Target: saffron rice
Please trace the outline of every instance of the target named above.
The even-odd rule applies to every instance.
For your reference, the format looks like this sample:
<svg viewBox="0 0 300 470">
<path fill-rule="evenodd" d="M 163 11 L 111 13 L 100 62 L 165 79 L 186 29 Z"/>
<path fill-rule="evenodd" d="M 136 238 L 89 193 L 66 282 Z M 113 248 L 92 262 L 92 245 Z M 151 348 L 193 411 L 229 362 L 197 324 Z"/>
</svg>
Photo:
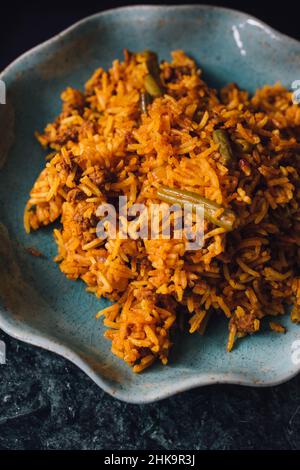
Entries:
<svg viewBox="0 0 300 470">
<path fill-rule="evenodd" d="M 300 282 L 299 271 L 300 249 L 300 107 L 291 101 L 291 93 L 278 83 L 272 86 L 266 85 L 251 97 L 232 83 L 218 93 L 203 81 L 194 61 L 180 51 L 173 52 L 172 61 L 160 63 L 160 78 L 166 91 L 149 104 L 146 112 L 141 112 L 140 103 L 148 70 L 144 54 L 125 52 L 124 62 L 115 60 L 109 72 L 99 68 L 86 83 L 84 93 L 69 87 L 62 94 L 62 112 L 37 138 L 43 147 L 51 149 L 44 168 L 34 184 L 24 213 L 24 223 L 27 233 L 60 219 L 62 228 L 53 230 L 58 249 L 56 260 L 62 272 L 71 280 L 81 279 L 86 283 L 88 291 L 111 300 L 114 305 L 104 309 L 102 317 L 107 328 L 105 335 L 112 343 L 112 352 L 132 366 L 135 372 L 142 371 L 157 359 L 166 365 L 172 342 L 172 330 L 179 321 L 179 312 L 184 312 L 190 333 L 203 332 L 210 316 L 221 313 L 229 319 L 229 336 L 227 348 L 230 352 L 236 339 L 258 331 L 263 317 L 270 315 L 278 317 L 284 314 L 286 304 L 293 304 L 291 317 L 294 322 L 300 322 Z M 237 223 L 234 231 L 228 232 L 205 220 L 205 245 L 197 251 L 186 251 L 184 240 L 109 239 L 101 242 L 96 236 L 97 208 L 101 202 L 114 202 L 118 196 L 127 196 L 129 205 L 136 203 L 158 203 L 156 192 L 160 185 L 192 191 L 236 213 Z M 224 164 L 219 146 L 212 137 L 216 128 L 227 131 L 235 158 L 231 165 Z M 276 321 L 269 325 L 274 331 L 285 331 Z"/>
</svg>

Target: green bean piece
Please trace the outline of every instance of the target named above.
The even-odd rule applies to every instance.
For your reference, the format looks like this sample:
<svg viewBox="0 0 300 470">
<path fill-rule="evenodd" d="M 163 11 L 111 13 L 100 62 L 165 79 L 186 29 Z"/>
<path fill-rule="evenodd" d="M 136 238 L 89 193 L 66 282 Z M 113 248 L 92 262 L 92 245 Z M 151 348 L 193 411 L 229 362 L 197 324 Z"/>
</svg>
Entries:
<svg viewBox="0 0 300 470">
<path fill-rule="evenodd" d="M 148 50 L 146 50 L 145 49 L 144 54 L 146 58 L 146 62 L 147 68 L 150 74 L 151 74 L 156 78 L 160 76 L 160 69 L 158 61 L 158 57 L 156 53 L 152 51 Z"/>
<path fill-rule="evenodd" d="M 151 105 L 152 99 L 152 98 L 150 94 L 146 92 L 142 92 L 141 94 L 140 101 L 140 107 L 141 113 L 147 113 L 147 108 L 150 103 Z"/>
<path fill-rule="evenodd" d="M 157 97 L 162 96 L 163 92 L 163 91 L 156 79 L 150 74 L 147 74 L 145 78 L 144 85 L 146 90 L 149 94 L 149 95 L 153 97 Z"/>
<path fill-rule="evenodd" d="M 142 53 L 146 60 L 146 65 L 149 73 L 146 75 L 144 84 L 146 90 L 152 97 L 156 97 L 164 95 L 164 87 L 160 77 L 160 69 L 157 54 L 150 50 L 146 50 Z"/>
<path fill-rule="evenodd" d="M 229 165 L 233 162 L 234 158 L 234 156 L 232 150 L 231 145 L 227 131 L 223 129 L 217 129 L 213 131 L 213 139 L 215 143 L 219 144 L 219 150 L 222 160 L 221 160 L 224 165 Z"/>
<path fill-rule="evenodd" d="M 224 208 L 224 212 L 217 218 L 215 214 L 222 206 L 217 203 L 195 193 L 183 190 L 161 186 L 157 191 L 157 198 L 169 204 L 179 204 L 180 206 L 191 205 L 193 209 L 200 205 L 203 207 L 204 213 L 204 217 L 211 222 L 216 225 L 223 228 L 227 231 L 233 231 L 236 219 L 234 212 L 232 210 Z"/>
</svg>

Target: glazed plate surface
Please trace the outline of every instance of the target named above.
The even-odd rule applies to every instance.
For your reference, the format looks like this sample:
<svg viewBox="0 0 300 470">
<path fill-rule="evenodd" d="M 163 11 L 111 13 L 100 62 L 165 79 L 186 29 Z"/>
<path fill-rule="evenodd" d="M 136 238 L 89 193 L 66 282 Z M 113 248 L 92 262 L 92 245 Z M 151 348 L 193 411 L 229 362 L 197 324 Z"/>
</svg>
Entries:
<svg viewBox="0 0 300 470">
<path fill-rule="evenodd" d="M 127 365 L 110 353 L 110 342 L 103 337 L 104 328 L 101 321 L 95 319 L 95 313 L 108 304 L 85 292 L 84 283 L 68 281 L 53 261 L 56 251 L 51 228 L 42 229 L 34 234 L 26 235 L 23 228 L 23 210 L 32 184 L 43 167 L 45 154 L 33 136 L 34 130 L 40 130 L 58 114 L 60 109 L 60 93 L 67 86 L 82 87 L 93 71 L 100 66 L 108 68 L 115 57 L 121 59 L 123 47 L 132 50 L 153 49 L 159 53 L 159 57 L 168 59 L 172 50 L 180 48 L 193 57 L 204 72 L 204 77 L 211 86 L 219 87 L 229 82 L 235 82 L 251 92 L 264 84 L 279 81 L 288 87 L 300 77 L 300 43 L 280 34 L 258 20 L 246 14 L 221 8 L 201 6 L 170 7 L 140 6 L 112 10 L 84 19 L 64 32 L 20 57 L 0 75 L 7 88 L 7 104 L 0 105 L 0 327 L 13 337 L 58 353 L 78 365 L 101 387 L 113 396 L 128 402 L 143 403 L 154 401 L 193 387 L 214 383 L 235 383 L 247 385 L 271 385 L 287 380 L 300 370 L 300 328 L 290 322 L 288 314 L 282 322 L 289 330 L 284 336 L 266 331 L 240 341 L 231 354 L 226 353 L 227 322 L 221 318 L 210 323 L 205 336 L 184 334 L 176 338 L 168 366 L 155 365 L 140 376 L 133 374 Z M 40 259 L 30 255 L 26 249 L 33 246 L 46 256 Z"/>
</svg>

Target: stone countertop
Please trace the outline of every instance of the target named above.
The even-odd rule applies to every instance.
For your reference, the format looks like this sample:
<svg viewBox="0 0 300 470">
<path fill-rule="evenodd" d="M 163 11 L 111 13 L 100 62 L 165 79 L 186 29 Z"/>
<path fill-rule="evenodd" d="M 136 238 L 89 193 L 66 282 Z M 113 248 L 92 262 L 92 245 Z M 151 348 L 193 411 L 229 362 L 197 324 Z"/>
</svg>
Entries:
<svg viewBox="0 0 300 470">
<path fill-rule="evenodd" d="M 7 364 L 0 366 L 0 449 L 126 449 L 166 450 L 243 449 L 300 449 L 300 375 L 285 384 L 269 388 L 255 388 L 227 385 L 215 385 L 196 389 L 156 403 L 145 405 L 132 405 L 121 402 L 111 397 L 100 389 L 78 368 L 66 360 L 54 354 L 20 342 L 0 332 L 0 339 L 6 343 Z"/>
</svg>

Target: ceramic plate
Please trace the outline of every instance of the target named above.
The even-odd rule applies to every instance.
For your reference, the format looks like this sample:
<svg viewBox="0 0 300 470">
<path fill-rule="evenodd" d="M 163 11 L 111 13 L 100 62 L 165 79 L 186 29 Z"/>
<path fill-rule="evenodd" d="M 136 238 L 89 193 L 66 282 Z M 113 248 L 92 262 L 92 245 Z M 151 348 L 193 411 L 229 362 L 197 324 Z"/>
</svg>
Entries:
<svg viewBox="0 0 300 470">
<path fill-rule="evenodd" d="M 221 319 L 210 324 L 205 336 L 183 334 L 175 343 L 168 366 L 155 365 L 140 376 L 133 374 L 128 366 L 110 353 L 110 342 L 103 337 L 104 328 L 99 320 L 95 320 L 94 314 L 107 303 L 85 292 L 84 283 L 68 281 L 52 259 L 56 252 L 56 246 L 52 236 L 52 227 L 27 236 L 23 229 L 23 210 L 30 188 L 44 165 L 43 152 L 33 136 L 35 129 L 40 130 L 60 112 L 60 92 L 67 86 L 81 87 L 95 69 L 100 66 L 107 68 L 115 58 L 121 59 L 123 47 L 133 50 L 149 48 L 158 51 L 160 58 L 168 58 L 171 50 L 181 48 L 196 59 L 210 85 L 219 87 L 229 82 L 237 82 L 241 87 L 251 91 L 265 83 L 273 83 L 279 80 L 289 88 L 294 80 L 300 79 L 300 43 L 280 34 L 258 20 L 243 13 L 220 8 L 203 6 L 139 6 L 111 10 L 85 19 L 53 38 L 23 55 L 7 68 L 0 77 L 7 87 L 7 104 L 0 104 L 0 221 L 0 327 L 13 337 L 58 353 L 78 365 L 102 388 L 112 395 L 125 401 L 139 403 L 151 402 L 190 388 L 211 383 L 233 383 L 249 385 L 272 385 L 286 380 L 296 374 L 300 367 L 300 328 L 290 322 L 287 314 L 283 322 L 288 328 L 287 334 L 283 335 L 263 331 L 240 342 L 231 354 L 226 353 L 227 322 Z M 32 245 L 46 255 L 42 258 L 33 257 L 26 249 Z"/>
</svg>

